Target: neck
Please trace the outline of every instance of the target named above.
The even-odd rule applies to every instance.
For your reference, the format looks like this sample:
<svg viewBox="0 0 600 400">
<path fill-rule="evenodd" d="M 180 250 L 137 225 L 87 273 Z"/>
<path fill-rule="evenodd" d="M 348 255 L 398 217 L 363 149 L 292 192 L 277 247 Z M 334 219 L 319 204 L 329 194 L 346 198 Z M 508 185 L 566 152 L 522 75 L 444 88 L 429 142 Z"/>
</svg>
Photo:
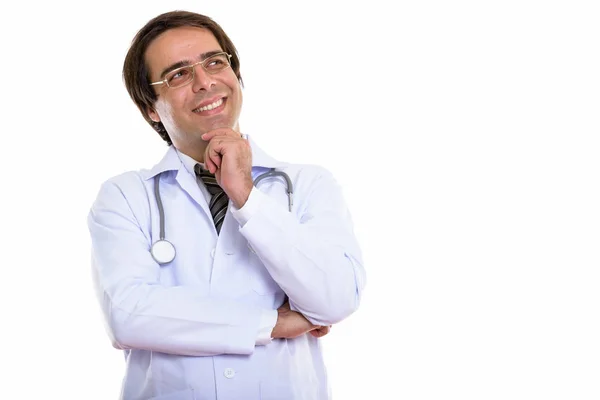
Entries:
<svg viewBox="0 0 600 400">
<path fill-rule="evenodd" d="M 192 158 L 197 162 L 204 163 L 204 158 L 205 150 L 208 144 L 205 140 L 199 139 L 198 141 L 190 142 L 184 147 L 175 146 L 177 150 L 188 156 Z M 239 122 L 236 122 L 235 126 L 232 128 L 235 132 L 240 133 L 239 126 Z"/>
</svg>

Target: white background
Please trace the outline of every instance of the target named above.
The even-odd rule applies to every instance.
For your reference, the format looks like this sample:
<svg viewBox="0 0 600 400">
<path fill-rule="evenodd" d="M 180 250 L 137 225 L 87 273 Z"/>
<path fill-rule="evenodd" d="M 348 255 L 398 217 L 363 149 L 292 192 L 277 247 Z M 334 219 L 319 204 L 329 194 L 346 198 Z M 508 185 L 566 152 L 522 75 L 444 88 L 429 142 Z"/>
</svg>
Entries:
<svg viewBox="0 0 600 400">
<path fill-rule="evenodd" d="M 3 371 L 1 399 L 116 399 L 124 369 L 122 354 L 110 346 L 92 290 L 86 214 L 103 180 L 127 170 L 153 166 L 167 148 L 146 123 L 128 97 L 120 76 L 124 55 L 136 31 L 149 19 L 164 11 L 183 9 L 207 14 L 220 23 L 238 47 L 246 86 L 241 128 L 276 158 L 286 161 L 321 164 L 331 170 L 343 186 L 364 254 L 368 282 L 361 308 L 322 340 L 335 399 L 598 399 L 600 395 L 599 254 L 600 226 L 599 154 L 600 16 L 593 1 L 493 1 L 335 2 L 229 2 L 177 1 L 21 2 L 2 9 L 1 41 L 2 187 L 1 367 Z"/>
</svg>

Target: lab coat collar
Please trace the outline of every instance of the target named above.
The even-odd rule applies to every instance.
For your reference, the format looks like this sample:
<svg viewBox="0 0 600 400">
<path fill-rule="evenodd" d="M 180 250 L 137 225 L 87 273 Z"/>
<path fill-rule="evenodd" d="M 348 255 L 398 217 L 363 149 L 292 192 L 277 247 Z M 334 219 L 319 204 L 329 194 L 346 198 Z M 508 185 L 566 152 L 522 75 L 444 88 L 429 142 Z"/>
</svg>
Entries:
<svg viewBox="0 0 600 400">
<path fill-rule="evenodd" d="M 179 171 L 186 168 L 178 155 L 175 147 L 171 145 L 160 162 L 155 165 L 152 169 L 143 173 L 144 179 L 148 180 L 161 173 L 174 170 Z M 253 167 L 276 168 L 281 168 L 286 165 L 286 163 L 280 162 L 268 155 L 256 144 L 252 138 L 248 134 L 248 140 L 250 144 L 252 152 L 252 163 Z"/>
<path fill-rule="evenodd" d="M 256 144 L 252 138 L 248 134 L 248 140 L 250 144 L 252 151 L 252 163 L 253 167 L 276 168 L 283 168 L 288 163 L 281 162 L 273 158 L 266 153 Z"/>
<path fill-rule="evenodd" d="M 142 173 L 145 180 L 148 180 L 153 178 L 157 175 L 167 171 L 175 170 L 177 171 L 181 168 L 185 168 L 183 164 L 177 154 L 175 147 L 172 144 L 168 149 L 162 160 L 158 163 L 150 170 Z"/>
</svg>

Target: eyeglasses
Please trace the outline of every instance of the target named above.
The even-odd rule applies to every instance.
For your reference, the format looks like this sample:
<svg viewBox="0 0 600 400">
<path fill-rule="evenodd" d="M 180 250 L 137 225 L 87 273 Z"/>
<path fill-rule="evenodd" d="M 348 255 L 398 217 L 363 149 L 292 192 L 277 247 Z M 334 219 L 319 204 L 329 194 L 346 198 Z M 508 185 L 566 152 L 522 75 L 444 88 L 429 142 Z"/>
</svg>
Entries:
<svg viewBox="0 0 600 400">
<path fill-rule="evenodd" d="M 150 85 L 158 85 L 165 84 L 170 88 L 177 88 L 190 83 L 195 78 L 195 67 L 200 64 L 206 72 L 210 74 L 215 74 L 230 66 L 231 55 L 225 52 L 221 52 L 208 57 L 202 61 L 186 66 L 178 68 L 166 74 L 165 79 L 161 81 L 150 83 Z"/>
</svg>

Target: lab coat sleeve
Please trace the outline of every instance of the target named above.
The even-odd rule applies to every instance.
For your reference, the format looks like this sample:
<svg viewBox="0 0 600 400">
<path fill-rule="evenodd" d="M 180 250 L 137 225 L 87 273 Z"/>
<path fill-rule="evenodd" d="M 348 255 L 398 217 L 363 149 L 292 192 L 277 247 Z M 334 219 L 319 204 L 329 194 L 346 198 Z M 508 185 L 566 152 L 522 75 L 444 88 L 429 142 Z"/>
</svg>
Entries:
<svg viewBox="0 0 600 400">
<path fill-rule="evenodd" d="M 351 217 L 344 201 L 341 189 L 331 174 L 322 168 L 312 167 L 317 171 L 311 175 L 305 173 L 304 182 L 296 192 L 294 199 L 296 211 L 291 213 L 277 201 L 254 188 L 252 195 L 257 200 L 250 216 L 246 213 L 241 222 L 240 232 L 245 237 L 272 277 L 288 296 L 291 309 L 302 313 L 308 320 L 317 325 L 329 325 L 337 323 L 350 315 L 358 308 L 366 279 L 361 252 L 353 231 Z"/>
<path fill-rule="evenodd" d="M 122 349 L 141 349 L 188 356 L 208 356 L 222 354 L 249 354 L 253 352 L 259 332 L 259 326 L 267 313 L 272 314 L 275 310 L 267 310 L 251 305 L 224 298 L 208 297 L 186 286 L 164 287 L 158 281 L 160 267 L 150 255 L 150 242 L 139 223 L 129 201 L 118 184 L 109 180 L 102 187 L 88 215 L 88 226 L 91 234 L 93 275 L 96 292 L 100 302 L 108 332 L 115 347 Z"/>
</svg>

